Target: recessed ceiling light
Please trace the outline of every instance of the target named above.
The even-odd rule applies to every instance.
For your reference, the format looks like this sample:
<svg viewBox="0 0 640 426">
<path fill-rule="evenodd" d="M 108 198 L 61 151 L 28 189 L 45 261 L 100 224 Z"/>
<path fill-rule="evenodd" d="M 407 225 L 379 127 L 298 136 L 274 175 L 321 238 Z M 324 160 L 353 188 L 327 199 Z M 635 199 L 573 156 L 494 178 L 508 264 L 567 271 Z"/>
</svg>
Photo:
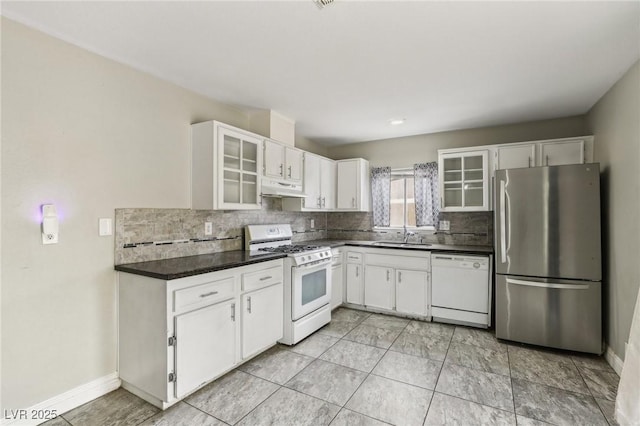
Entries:
<svg viewBox="0 0 640 426">
<path fill-rule="evenodd" d="M 318 7 L 319 8 L 321 9 L 330 4 L 334 2 L 334 0 L 314 0 L 314 1 Z"/>
<path fill-rule="evenodd" d="M 389 124 L 394 126 L 403 124 L 404 122 L 405 124 L 406 119 L 402 118 L 397 118 L 399 119 L 393 119 L 389 120 Z"/>
</svg>

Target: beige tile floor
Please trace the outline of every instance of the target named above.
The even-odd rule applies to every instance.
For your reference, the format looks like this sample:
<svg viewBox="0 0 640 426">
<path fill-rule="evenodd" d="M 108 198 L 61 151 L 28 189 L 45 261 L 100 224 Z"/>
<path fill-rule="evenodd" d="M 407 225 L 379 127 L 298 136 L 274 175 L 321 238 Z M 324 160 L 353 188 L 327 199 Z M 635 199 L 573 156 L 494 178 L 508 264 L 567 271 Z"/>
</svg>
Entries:
<svg viewBox="0 0 640 426">
<path fill-rule="evenodd" d="M 613 425 L 613 409 L 619 378 L 602 357 L 548 350 L 498 341 L 491 332 L 467 327 L 420 322 L 340 308 L 333 313 L 331 323 L 294 347 L 278 345 L 210 384 L 163 412 L 121 388 L 62 415 L 47 425 L 270 425 L 454 425 L 496 424 L 513 425 Z"/>
</svg>

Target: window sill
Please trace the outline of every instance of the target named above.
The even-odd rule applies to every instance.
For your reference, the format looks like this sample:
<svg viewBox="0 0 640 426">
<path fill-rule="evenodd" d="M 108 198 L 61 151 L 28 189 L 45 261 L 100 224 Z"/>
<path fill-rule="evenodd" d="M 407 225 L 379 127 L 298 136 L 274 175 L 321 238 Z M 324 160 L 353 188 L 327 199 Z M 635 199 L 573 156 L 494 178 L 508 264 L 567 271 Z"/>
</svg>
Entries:
<svg viewBox="0 0 640 426">
<path fill-rule="evenodd" d="M 423 227 L 407 227 L 406 230 L 411 232 L 428 233 L 435 233 L 436 231 L 435 227 L 431 226 L 425 226 Z M 404 233 L 404 227 L 373 227 L 374 232 L 394 232 Z"/>
</svg>

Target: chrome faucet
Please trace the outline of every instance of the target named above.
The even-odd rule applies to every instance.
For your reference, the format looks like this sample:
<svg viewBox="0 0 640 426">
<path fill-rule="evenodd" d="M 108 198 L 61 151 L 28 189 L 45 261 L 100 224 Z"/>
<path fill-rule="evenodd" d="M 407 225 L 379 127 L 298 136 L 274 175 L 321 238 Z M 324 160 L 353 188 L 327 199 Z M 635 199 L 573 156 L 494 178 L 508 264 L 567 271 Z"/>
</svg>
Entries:
<svg viewBox="0 0 640 426">
<path fill-rule="evenodd" d="M 416 233 L 412 231 L 408 231 L 406 227 L 405 225 L 404 228 L 404 232 L 403 243 L 407 244 L 409 237 L 416 235 Z"/>
</svg>

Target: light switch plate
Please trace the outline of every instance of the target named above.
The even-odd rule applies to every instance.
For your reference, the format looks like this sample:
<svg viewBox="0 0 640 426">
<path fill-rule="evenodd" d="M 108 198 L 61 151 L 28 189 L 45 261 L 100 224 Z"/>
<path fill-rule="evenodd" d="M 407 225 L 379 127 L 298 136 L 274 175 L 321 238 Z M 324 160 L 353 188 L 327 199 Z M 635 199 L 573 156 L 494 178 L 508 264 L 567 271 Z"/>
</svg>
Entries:
<svg viewBox="0 0 640 426">
<path fill-rule="evenodd" d="M 439 222 L 439 230 L 444 231 L 449 231 L 450 229 L 450 221 L 446 221 L 444 220 Z"/>
<path fill-rule="evenodd" d="M 213 229 L 212 224 L 213 226 L 212 222 L 205 222 L 205 235 L 208 236 L 212 235 L 213 233 Z"/>
<path fill-rule="evenodd" d="M 113 234 L 112 223 L 112 219 L 110 218 L 100 218 L 99 221 L 99 236 L 109 236 Z"/>
<path fill-rule="evenodd" d="M 313 229 L 315 228 L 315 221 L 316 220 L 312 219 L 310 221 L 310 228 Z"/>
</svg>

